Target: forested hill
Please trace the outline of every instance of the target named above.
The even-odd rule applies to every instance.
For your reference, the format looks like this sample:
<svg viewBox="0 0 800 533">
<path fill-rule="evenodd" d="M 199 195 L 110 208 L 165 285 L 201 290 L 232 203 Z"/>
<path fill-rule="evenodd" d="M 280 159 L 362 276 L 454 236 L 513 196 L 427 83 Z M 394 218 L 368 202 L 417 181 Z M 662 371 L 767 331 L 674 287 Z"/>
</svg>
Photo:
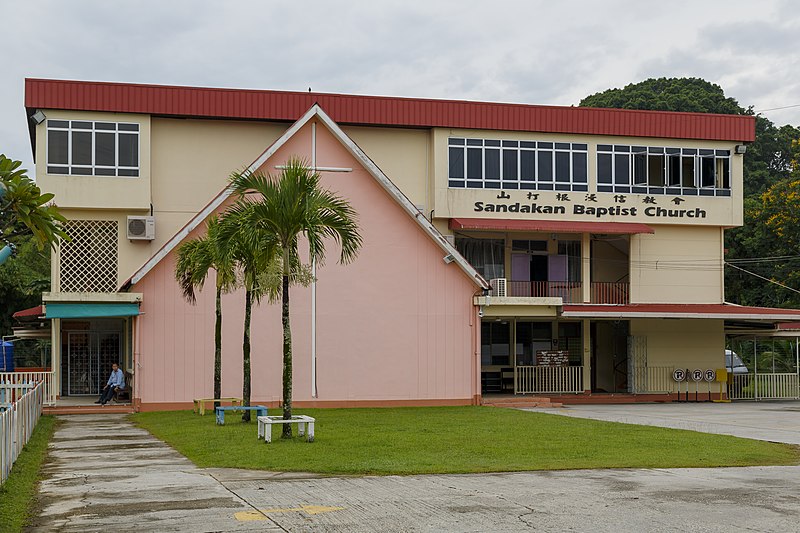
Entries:
<svg viewBox="0 0 800 533">
<path fill-rule="evenodd" d="M 744 158 L 744 227 L 726 231 L 726 262 L 795 289 L 800 289 L 800 170 L 797 165 L 800 160 L 800 129 L 791 125 L 777 126 L 764 116 L 756 115 L 756 139 L 748 148 Z M 726 97 L 721 87 L 699 78 L 657 78 L 601 92 L 585 97 L 579 106 L 591 107 L 753 115 L 752 106 L 744 109 L 734 98 Z M 726 266 L 726 300 L 736 304 L 784 307 L 800 307 L 800 293 L 786 289 L 730 266 Z"/>
</svg>

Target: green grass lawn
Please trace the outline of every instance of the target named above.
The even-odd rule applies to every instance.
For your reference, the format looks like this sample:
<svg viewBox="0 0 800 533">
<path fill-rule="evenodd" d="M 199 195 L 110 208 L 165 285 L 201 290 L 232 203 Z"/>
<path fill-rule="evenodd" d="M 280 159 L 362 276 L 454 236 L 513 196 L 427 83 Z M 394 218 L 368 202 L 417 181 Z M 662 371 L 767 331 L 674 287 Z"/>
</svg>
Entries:
<svg viewBox="0 0 800 533">
<path fill-rule="evenodd" d="M 238 416 L 227 415 L 225 426 L 216 426 L 213 416 L 200 416 L 187 411 L 138 413 L 132 416 L 134 421 L 174 447 L 200 467 L 224 467 L 281 471 L 301 471 L 325 474 L 383 474 L 459 473 L 596 468 L 702 467 L 799 464 L 800 450 L 795 447 L 733 437 L 662 428 L 613 423 L 488 407 L 424 407 L 416 408 L 303 409 L 294 412 L 316 417 L 316 441 L 310 444 L 298 438 L 282 441 L 279 428 L 275 426 L 271 445 L 257 440 L 256 422 L 242 423 Z"/>
<path fill-rule="evenodd" d="M 22 531 L 32 509 L 41 465 L 46 455 L 48 443 L 55 429 L 55 419 L 51 416 L 42 416 L 37 425 L 32 436 L 14 464 L 9 477 L 0 487 L 0 529 L 3 533 Z"/>
</svg>

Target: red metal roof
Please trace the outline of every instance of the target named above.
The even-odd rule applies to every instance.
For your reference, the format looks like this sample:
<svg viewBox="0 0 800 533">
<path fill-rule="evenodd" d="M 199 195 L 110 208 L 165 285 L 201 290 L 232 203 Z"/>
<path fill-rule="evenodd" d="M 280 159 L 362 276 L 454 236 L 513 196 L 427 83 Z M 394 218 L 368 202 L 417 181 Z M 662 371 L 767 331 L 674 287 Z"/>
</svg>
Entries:
<svg viewBox="0 0 800 533">
<path fill-rule="evenodd" d="M 279 91 L 228 89 L 40 79 L 25 79 L 25 107 L 30 108 L 122 112 L 170 116 L 295 121 L 316 102 L 338 123 L 418 127 L 436 127 L 644 137 L 677 138 L 750 142 L 755 139 L 755 118 L 750 116 L 528 105 L 516 104 Z"/>
<path fill-rule="evenodd" d="M 30 317 L 38 317 L 44 315 L 42 304 L 38 306 L 18 311 L 12 314 L 13 318 L 18 319 Z"/>
<path fill-rule="evenodd" d="M 638 317 L 661 318 L 701 318 L 766 320 L 770 321 L 800 319 L 800 309 L 788 309 L 742 306 L 724 303 L 725 304 L 639 304 L 617 305 L 595 305 L 589 304 L 563 305 L 563 316 L 570 317 L 634 318 Z"/>
<path fill-rule="evenodd" d="M 457 230 L 482 230 L 505 231 L 532 231 L 571 233 L 620 234 L 629 234 L 654 233 L 654 229 L 646 224 L 640 223 L 598 222 L 583 222 L 539 220 L 495 219 L 451 218 L 449 224 L 450 229 Z"/>
</svg>

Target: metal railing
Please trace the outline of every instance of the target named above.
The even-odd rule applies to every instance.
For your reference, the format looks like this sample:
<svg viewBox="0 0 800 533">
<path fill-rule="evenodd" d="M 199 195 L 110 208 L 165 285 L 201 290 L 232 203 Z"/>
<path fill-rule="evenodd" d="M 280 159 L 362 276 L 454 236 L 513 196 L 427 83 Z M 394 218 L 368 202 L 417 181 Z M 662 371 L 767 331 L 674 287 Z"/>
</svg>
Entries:
<svg viewBox="0 0 800 533">
<path fill-rule="evenodd" d="M 0 391 L 7 390 L 6 394 L 14 394 L 12 391 L 16 390 L 40 383 L 43 384 L 43 404 L 49 406 L 55 405 L 56 401 L 56 392 L 53 371 L 23 371 L 21 372 L 0 372 Z M 14 400 L 5 400 L 9 402 Z M 0 402 L 4 401 L 0 398 Z"/>
<path fill-rule="evenodd" d="M 504 278 L 495 278 L 490 281 L 493 296 L 502 297 L 561 297 L 564 303 L 583 303 L 583 282 L 555 281 L 509 281 Z M 630 284 L 626 282 L 591 282 L 590 287 L 590 302 L 594 304 L 627 304 L 630 300 Z"/>
<path fill-rule="evenodd" d="M 583 366 L 547 366 L 537 365 L 535 366 L 516 366 L 515 371 L 515 394 L 546 393 L 583 393 Z"/>
<path fill-rule="evenodd" d="M 507 281 L 507 295 L 514 297 L 561 297 L 564 303 L 571 303 L 582 302 L 582 283 L 565 281 L 561 282 L 539 281 Z"/>
<path fill-rule="evenodd" d="M 673 391 L 674 383 L 672 376 L 674 369 L 672 366 L 645 366 L 643 367 L 635 367 L 633 370 L 633 392 L 637 394 L 670 393 Z"/>
<path fill-rule="evenodd" d="M 591 294 L 591 303 L 596 304 L 628 304 L 630 300 L 630 284 L 626 282 L 593 282 L 590 284 Z"/>
<path fill-rule="evenodd" d="M 732 400 L 788 399 L 800 399 L 800 378 L 797 373 L 751 373 L 747 374 L 729 374 L 728 397 Z"/>
<path fill-rule="evenodd" d="M 36 384 L 13 402 L 4 407 L 0 408 L 0 445 L 0 484 L 4 483 L 8 477 L 15 461 L 25 445 L 29 440 L 42 413 L 45 383 L 41 382 Z M 8 390 L 18 390 L 16 387 Z"/>
</svg>

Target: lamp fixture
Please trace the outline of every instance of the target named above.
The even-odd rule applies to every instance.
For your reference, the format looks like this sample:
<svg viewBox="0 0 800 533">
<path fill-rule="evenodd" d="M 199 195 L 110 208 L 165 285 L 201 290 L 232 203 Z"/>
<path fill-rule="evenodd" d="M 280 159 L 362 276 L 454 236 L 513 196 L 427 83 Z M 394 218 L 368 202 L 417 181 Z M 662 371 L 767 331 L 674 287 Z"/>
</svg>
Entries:
<svg viewBox="0 0 800 533">
<path fill-rule="evenodd" d="M 741 155 L 746 153 L 747 147 L 748 146 L 741 144 L 737 144 L 739 145 L 736 145 L 734 150 L 735 154 L 737 154 Z"/>
<path fill-rule="evenodd" d="M 46 116 L 41 110 L 37 110 L 30 118 L 36 125 L 38 125 L 44 122 L 46 118 Z"/>
</svg>

